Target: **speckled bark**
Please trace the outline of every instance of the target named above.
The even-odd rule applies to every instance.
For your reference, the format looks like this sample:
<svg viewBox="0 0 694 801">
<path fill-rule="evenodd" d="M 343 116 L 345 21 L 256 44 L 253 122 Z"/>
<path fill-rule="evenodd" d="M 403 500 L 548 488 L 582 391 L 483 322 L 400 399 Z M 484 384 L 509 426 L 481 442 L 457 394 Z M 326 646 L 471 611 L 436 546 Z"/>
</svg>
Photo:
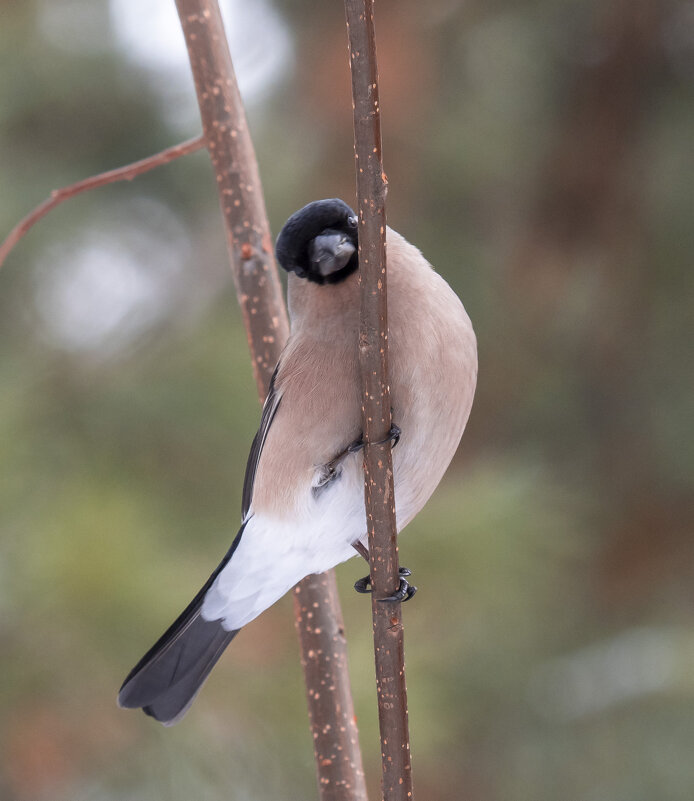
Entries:
<svg viewBox="0 0 694 801">
<path fill-rule="evenodd" d="M 236 288 L 248 336 L 259 395 L 264 397 L 279 354 L 288 334 L 288 323 L 278 276 L 274 263 L 273 247 L 257 164 L 218 6 L 217 0 L 177 0 L 177 6 L 186 42 L 200 109 L 203 128 L 216 179 Z"/>
<path fill-rule="evenodd" d="M 361 285 L 360 360 L 363 385 L 363 428 L 366 441 L 379 442 L 387 436 L 391 426 L 391 411 L 387 372 L 387 305 L 386 300 L 385 199 L 387 183 L 382 164 L 378 79 L 372 0 L 345 0 L 349 42 L 354 112 L 355 154 L 359 219 L 359 254 Z M 382 603 L 377 600 L 393 594 L 399 586 L 397 541 L 391 445 L 366 446 L 364 454 L 365 491 L 371 579 L 373 588 L 372 605 L 383 778 L 382 788 L 384 801 L 407 801 L 413 798 L 404 663 L 404 640 L 400 603 Z"/>
<path fill-rule="evenodd" d="M 176 0 L 193 72 L 204 131 L 215 173 L 225 225 L 228 246 L 239 300 L 243 312 L 260 400 L 264 400 L 272 372 L 288 335 L 288 322 L 278 277 L 256 159 L 235 77 L 217 1 L 212 0 Z M 295 590 L 295 613 L 302 654 L 321 801 L 367 801 L 357 729 L 353 709 L 347 664 L 347 650 L 342 628 L 342 615 L 336 590 L 334 574 L 330 573 L 306 577 Z"/>
<path fill-rule="evenodd" d="M 309 588 L 302 582 L 296 587 L 294 593 L 296 629 L 300 640 L 315 758 L 319 769 L 320 798 L 324 801 L 367 800 L 366 789 L 352 698 L 348 681 L 335 680 L 348 675 L 347 660 L 347 646 L 341 614 L 334 570 L 312 578 Z"/>
</svg>

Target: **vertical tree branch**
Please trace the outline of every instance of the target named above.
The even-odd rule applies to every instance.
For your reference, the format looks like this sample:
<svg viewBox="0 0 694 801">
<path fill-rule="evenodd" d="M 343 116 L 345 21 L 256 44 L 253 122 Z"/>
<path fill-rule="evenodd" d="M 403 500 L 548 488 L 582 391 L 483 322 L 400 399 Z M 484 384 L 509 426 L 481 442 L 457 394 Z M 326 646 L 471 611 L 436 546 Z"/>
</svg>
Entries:
<svg viewBox="0 0 694 801">
<path fill-rule="evenodd" d="M 230 259 L 247 334 L 260 399 L 264 400 L 272 372 L 288 335 L 288 322 L 274 259 L 272 243 L 255 154 L 233 68 L 217 0 L 176 0 L 194 78 L 204 132 L 216 176 Z M 302 654 L 321 801 L 366 801 L 366 790 L 347 668 L 346 642 L 342 627 L 342 615 L 335 587 L 334 573 L 305 578 L 295 590 L 295 614 Z"/>
<path fill-rule="evenodd" d="M 355 716 L 348 675 L 346 641 L 334 570 L 325 573 L 309 577 L 295 587 L 295 622 L 300 641 L 315 757 L 318 773 L 319 790 L 321 801 L 368 801 Z"/>
<path fill-rule="evenodd" d="M 378 78 L 372 0 L 345 0 L 350 54 L 354 116 L 356 176 L 359 217 L 359 254 L 361 285 L 360 359 L 363 387 L 363 429 L 365 442 L 378 442 L 386 439 L 391 427 L 391 410 L 387 372 L 386 231 L 385 198 L 387 183 L 382 163 Z M 404 661 L 404 638 L 400 603 L 383 603 L 378 600 L 394 593 L 399 585 L 397 541 L 391 446 L 387 444 L 366 446 L 364 454 L 365 496 L 370 558 L 373 622 L 380 732 L 381 736 L 384 801 L 405 801 L 413 798 L 412 787 Z"/>
<path fill-rule="evenodd" d="M 273 255 L 273 249 L 256 158 L 236 80 L 217 0 L 176 0 L 193 74 L 204 133 L 216 178 L 233 275 L 247 333 L 259 396 L 265 399 L 271 375 L 288 335 L 288 321 Z"/>
</svg>

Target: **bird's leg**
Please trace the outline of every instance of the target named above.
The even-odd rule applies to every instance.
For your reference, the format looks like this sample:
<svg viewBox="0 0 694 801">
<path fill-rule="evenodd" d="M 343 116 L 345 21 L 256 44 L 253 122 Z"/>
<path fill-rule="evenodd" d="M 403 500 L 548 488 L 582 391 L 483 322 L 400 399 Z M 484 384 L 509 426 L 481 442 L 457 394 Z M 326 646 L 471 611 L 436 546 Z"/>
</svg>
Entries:
<svg viewBox="0 0 694 801">
<path fill-rule="evenodd" d="M 365 446 L 361 437 L 348 446 L 343 451 L 339 453 L 332 459 L 323 466 L 329 476 L 333 476 L 338 465 L 346 456 L 359 450 Z"/>
<path fill-rule="evenodd" d="M 316 477 L 316 482 L 313 488 L 314 493 L 318 493 L 324 487 L 340 476 L 339 466 L 340 462 L 350 454 L 355 453 L 364 448 L 367 443 L 364 443 L 363 435 L 349 445 L 332 459 L 318 468 L 319 472 Z M 370 444 L 380 445 L 388 442 L 392 442 L 394 447 L 398 442 L 400 437 L 401 431 L 399 427 L 393 424 L 387 437 L 381 440 Z"/>
<path fill-rule="evenodd" d="M 384 602 L 407 601 L 417 592 L 417 587 L 409 584 L 404 577 L 411 575 L 411 571 L 405 567 L 399 567 L 400 582 L 398 590 L 391 596 L 379 600 Z M 392 441 L 392 448 L 397 445 L 402 431 L 396 424 L 392 424 L 388 436 L 382 440 L 369 444 L 379 445 Z M 368 575 L 355 582 L 354 587 L 357 592 L 366 594 L 372 592 L 370 575 Z M 364 559 L 369 563 L 369 554 L 367 549 L 359 540 L 352 545 Z M 344 454 L 356 452 L 366 445 L 362 437 L 350 445 Z"/>
<path fill-rule="evenodd" d="M 399 572 L 400 582 L 398 590 L 391 596 L 378 600 L 383 602 L 408 601 L 417 591 L 417 587 L 408 583 L 405 577 L 411 575 L 411 571 L 405 567 L 400 567 Z M 354 582 L 354 589 L 359 593 L 366 594 L 372 592 L 370 574 Z M 353 546 L 358 553 L 369 563 L 369 554 L 367 549 L 360 541 L 356 541 Z"/>
</svg>

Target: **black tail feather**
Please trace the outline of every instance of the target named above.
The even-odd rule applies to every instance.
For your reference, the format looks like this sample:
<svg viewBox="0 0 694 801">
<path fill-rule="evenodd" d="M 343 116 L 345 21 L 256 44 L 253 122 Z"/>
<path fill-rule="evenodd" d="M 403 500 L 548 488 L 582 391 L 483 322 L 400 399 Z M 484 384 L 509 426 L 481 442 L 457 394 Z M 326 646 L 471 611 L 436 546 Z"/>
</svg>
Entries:
<svg viewBox="0 0 694 801">
<path fill-rule="evenodd" d="M 119 705 L 128 708 L 142 707 L 147 714 L 166 724 L 176 722 L 187 709 L 220 656 L 238 631 L 225 631 L 219 621 L 205 621 L 198 612 L 191 621 L 171 640 L 159 650 L 142 666 L 131 674 L 122 686 L 118 698 Z"/>
<path fill-rule="evenodd" d="M 243 532 L 242 527 L 225 557 L 195 597 L 184 611 L 131 671 L 123 683 L 118 696 L 118 702 L 121 707 L 134 708 L 142 707 L 147 714 L 166 725 L 170 725 L 180 720 L 188 709 L 214 665 L 226 647 L 238 632 L 225 630 L 220 621 L 205 621 L 201 615 L 201 609 L 207 592 L 218 575 L 228 562 L 237 546 Z"/>
<path fill-rule="evenodd" d="M 218 622 L 208 623 L 199 618 L 188 630 L 195 637 L 195 641 L 190 645 L 190 649 L 199 649 L 197 659 L 188 663 L 184 671 L 179 661 L 175 674 L 177 678 L 172 680 L 169 684 L 159 685 L 159 690 L 149 677 L 141 675 L 147 685 L 155 690 L 155 697 L 149 696 L 149 700 L 144 699 L 135 706 L 142 706 L 144 712 L 165 725 L 170 725 L 179 721 L 189 708 L 210 672 L 225 649 L 238 631 L 225 631 Z M 201 632 L 196 632 L 199 623 L 205 629 Z M 167 667 L 165 664 L 157 673 L 166 671 Z M 204 645 L 200 641 L 200 633 L 204 640 Z M 170 658 L 163 661 L 171 663 Z M 188 633 L 183 639 L 188 639 Z M 161 692 L 162 685 L 165 689 Z"/>
</svg>

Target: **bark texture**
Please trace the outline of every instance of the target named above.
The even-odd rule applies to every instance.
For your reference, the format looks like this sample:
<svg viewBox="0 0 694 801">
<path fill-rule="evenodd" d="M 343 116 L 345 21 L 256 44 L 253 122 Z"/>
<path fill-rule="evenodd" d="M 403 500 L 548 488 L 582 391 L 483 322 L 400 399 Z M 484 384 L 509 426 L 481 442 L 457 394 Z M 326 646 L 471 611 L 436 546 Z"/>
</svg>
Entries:
<svg viewBox="0 0 694 801">
<path fill-rule="evenodd" d="M 273 247 L 256 159 L 218 5 L 217 0 L 177 0 L 177 6 L 192 69 L 205 137 L 215 174 L 235 283 L 247 333 L 259 395 L 264 399 L 271 375 L 289 331 L 279 278 L 274 262 Z"/>
<path fill-rule="evenodd" d="M 321 801 L 366 801 L 367 795 L 352 697 L 348 680 L 347 647 L 334 570 L 303 580 L 295 589 L 294 594 L 296 627 L 301 647 L 301 659 L 304 672 Z"/>
<path fill-rule="evenodd" d="M 354 113 L 355 155 L 359 224 L 359 254 L 361 285 L 360 359 L 363 387 L 363 429 L 366 442 L 378 442 L 387 437 L 391 427 L 391 411 L 388 381 L 388 347 L 385 199 L 387 184 L 382 162 L 378 77 L 372 0 L 345 0 L 349 45 Z M 413 798 L 404 663 L 404 637 L 400 603 L 384 603 L 379 600 L 393 594 L 399 587 L 397 538 L 391 445 L 367 445 L 364 454 L 365 494 L 369 546 L 376 673 L 382 755 L 382 790 L 384 801 L 405 801 Z"/>
<path fill-rule="evenodd" d="M 204 131 L 215 173 L 233 273 L 248 338 L 259 396 L 264 401 L 273 370 L 288 336 L 288 322 L 276 266 L 257 162 L 232 64 L 217 0 L 176 0 L 192 68 Z M 301 646 L 319 789 L 321 801 L 366 801 L 367 797 L 347 667 L 347 649 L 333 571 L 304 578 L 295 591 L 295 618 Z"/>
</svg>

